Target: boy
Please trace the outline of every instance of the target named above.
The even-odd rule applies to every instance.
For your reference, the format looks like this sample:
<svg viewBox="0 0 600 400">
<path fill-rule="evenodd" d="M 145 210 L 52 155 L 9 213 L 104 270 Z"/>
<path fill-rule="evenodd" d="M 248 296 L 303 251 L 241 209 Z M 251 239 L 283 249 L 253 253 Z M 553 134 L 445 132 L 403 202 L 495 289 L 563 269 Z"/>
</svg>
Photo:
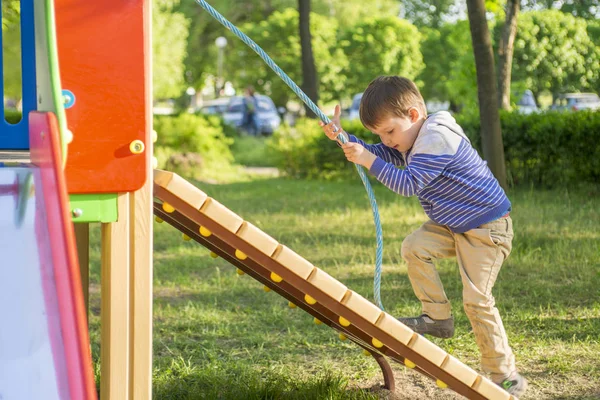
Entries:
<svg viewBox="0 0 600 400">
<path fill-rule="evenodd" d="M 452 116 L 446 112 L 440 112 L 427 116 L 424 100 L 415 84 L 408 79 L 395 76 L 382 76 L 371 82 L 364 93 L 360 105 L 360 118 L 364 126 L 380 137 L 382 143 L 369 145 L 340 129 L 340 106 L 336 106 L 332 123 L 321 126 L 330 139 L 335 140 L 340 132 L 349 140 L 341 146 L 348 160 L 364 166 L 383 184 L 400 195 L 407 196 L 417 195 L 430 220 L 408 236 L 402 243 L 402 256 L 408 265 L 408 273 L 413 290 L 422 304 L 422 316 L 398 319 L 418 333 L 449 339 L 454 333 L 454 323 L 449 302 L 434 264 L 434 260 L 453 256 L 457 258 L 463 286 L 464 309 L 471 323 L 480 352 L 483 371 L 491 375 L 491 379 L 517 398 L 525 392 L 528 383 L 517 371 L 513 354 L 491 292 L 502 263 L 509 256 L 513 236 L 512 221 L 509 215 L 511 204 L 497 181 Z"/>
</svg>

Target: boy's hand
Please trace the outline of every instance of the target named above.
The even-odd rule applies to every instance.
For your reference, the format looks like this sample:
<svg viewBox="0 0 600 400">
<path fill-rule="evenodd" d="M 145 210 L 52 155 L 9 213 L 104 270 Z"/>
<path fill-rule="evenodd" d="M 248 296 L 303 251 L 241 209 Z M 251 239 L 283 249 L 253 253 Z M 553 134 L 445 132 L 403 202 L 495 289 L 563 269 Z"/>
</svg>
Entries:
<svg viewBox="0 0 600 400">
<path fill-rule="evenodd" d="M 373 154 L 364 148 L 361 144 L 353 142 L 349 142 L 342 145 L 342 148 L 347 159 L 352 162 L 363 166 L 368 169 L 370 168 L 377 157 Z"/>
<path fill-rule="evenodd" d="M 332 117 L 332 122 L 326 125 L 321 121 L 319 123 L 328 138 L 332 140 L 337 140 L 337 138 L 340 133 L 345 136 L 346 140 L 348 140 L 348 136 L 343 130 L 341 126 L 340 118 L 341 114 L 341 109 L 340 105 L 336 105 L 333 118 Z"/>
</svg>

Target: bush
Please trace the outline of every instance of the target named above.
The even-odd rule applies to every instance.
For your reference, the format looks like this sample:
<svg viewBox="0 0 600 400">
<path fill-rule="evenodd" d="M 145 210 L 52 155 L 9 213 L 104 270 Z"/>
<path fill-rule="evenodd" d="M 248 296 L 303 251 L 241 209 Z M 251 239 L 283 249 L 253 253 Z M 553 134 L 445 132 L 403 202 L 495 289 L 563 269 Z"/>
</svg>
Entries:
<svg viewBox="0 0 600 400">
<path fill-rule="evenodd" d="M 507 176 L 511 185 L 531 184 L 547 187 L 576 182 L 600 182 L 600 112 L 581 111 L 560 113 L 550 112 L 526 115 L 513 112 L 500 111 L 506 162 Z M 481 155 L 481 142 L 479 116 L 475 114 L 456 115 L 456 118 Z"/>
<path fill-rule="evenodd" d="M 559 113 L 553 112 L 525 115 L 517 113 L 500 112 L 505 151 L 507 174 L 511 185 L 531 184 L 550 187 L 555 185 L 578 182 L 600 182 L 600 112 Z M 284 126 L 274 135 L 269 144 L 272 151 L 276 153 L 277 166 L 291 176 L 315 178 L 332 178 L 352 175 L 355 169 L 345 158 L 341 149 L 324 135 L 316 120 L 299 119 L 295 128 Z M 457 120 L 471 140 L 474 147 L 481 153 L 481 145 L 479 116 L 475 113 L 464 113 L 456 116 Z M 378 138 L 363 127 L 359 120 L 341 122 L 344 129 L 369 143 L 377 142 Z"/>
<path fill-rule="evenodd" d="M 158 166 L 188 177 L 199 178 L 209 169 L 229 168 L 234 160 L 229 148 L 233 140 L 225 136 L 217 119 L 184 113 L 177 116 L 154 116 L 154 128 L 158 134 L 158 139 L 155 149 L 155 154 L 158 160 Z"/>
<path fill-rule="evenodd" d="M 20 111 L 14 110 L 5 109 L 5 120 L 10 124 L 16 124 L 20 122 L 22 118 L 22 115 Z"/>
<path fill-rule="evenodd" d="M 332 141 L 327 138 L 316 120 L 304 118 L 297 120 L 295 127 L 285 125 L 276 131 L 268 143 L 269 149 L 275 153 L 274 157 L 276 166 L 290 176 L 297 177 L 334 179 L 355 173 L 355 168 L 345 158 L 342 150 Z M 358 121 L 341 121 L 343 129 L 372 144 L 375 137 Z"/>
</svg>

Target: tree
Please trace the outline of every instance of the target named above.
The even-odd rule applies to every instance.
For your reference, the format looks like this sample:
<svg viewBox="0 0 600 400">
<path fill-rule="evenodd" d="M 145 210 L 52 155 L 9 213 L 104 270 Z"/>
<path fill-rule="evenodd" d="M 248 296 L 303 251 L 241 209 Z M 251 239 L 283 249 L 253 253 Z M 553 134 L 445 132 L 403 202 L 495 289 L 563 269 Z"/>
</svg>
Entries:
<svg viewBox="0 0 600 400">
<path fill-rule="evenodd" d="M 167 98 L 180 96 L 185 87 L 184 74 L 184 63 L 189 23 L 182 14 L 174 11 L 174 7 L 178 0 L 154 0 L 153 7 L 153 92 L 154 98 Z"/>
<path fill-rule="evenodd" d="M 511 87 L 511 77 L 514 48 L 514 43 L 517 32 L 517 23 L 520 6 L 520 0 L 507 0 L 506 7 L 506 16 L 501 36 L 498 47 L 498 85 L 499 101 L 501 109 L 509 110 L 511 107 L 510 99 Z"/>
<path fill-rule="evenodd" d="M 246 23 L 239 28 L 255 41 L 283 70 L 294 82 L 301 82 L 302 77 L 301 54 L 301 48 L 299 36 L 299 14 L 297 10 L 292 8 L 281 11 L 276 11 L 267 19 L 258 23 Z M 320 99 L 326 102 L 337 98 L 345 87 L 345 77 L 340 75 L 340 71 L 347 66 L 347 60 L 342 50 L 338 46 L 336 41 L 338 26 L 334 19 L 311 13 L 310 18 L 310 29 L 312 33 L 312 47 L 320 90 Z M 228 57 L 228 62 L 230 70 L 228 77 L 236 87 L 243 87 L 249 85 L 253 85 L 272 97 L 276 105 L 285 105 L 294 94 L 287 86 L 263 61 L 256 53 L 241 41 L 234 38 L 230 42 Z"/>
<path fill-rule="evenodd" d="M 589 20 L 596 19 L 600 16 L 600 0 L 563 0 L 559 1 L 553 0 L 523 0 L 523 8 L 529 10 L 556 9 L 562 12 Z"/>
<path fill-rule="evenodd" d="M 493 53 L 490 34 L 486 18 L 486 12 L 484 0 L 467 0 L 467 5 L 477 76 L 478 94 L 480 114 L 481 132 L 483 154 L 492 172 L 504 189 L 507 185 L 503 144 L 499 116 L 496 80 Z"/>
<path fill-rule="evenodd" d="M 188 83 L 197 86 L 201 86 L 207 76 L 216 74 L 216 65 L 217 51 L 214 45 L 215 39 L 219 36 L 227 36 L 232 39 L 228 43 L 240 42 L 237 38 L 231 36 L 225 28 L 200 6 L 193 1 L 183 1 L 175 10 L 181 12 L 191 21 L 186 62 L 186 79 Z M 396 16 L 398 7 L 397 0 L 378 0 L 375 4 L 361 0 L 334 1 L 330 0 L 311 0 L 311 14 L 316 14 L 334 21 L 336 25 L 351 25 L 368 15 L 387 16 Z M 298 0 L 246 0 L 242 2 L 235 0 L 220 0 L 215 6 L 220 13 L 254 40 L 260 37 L 260 32 L 256 32 L 259 36 L 255 36 L 242 28 L 248 24 L 258 24 L 269 19 L 276 12 L 284 12 L 289 8 L 297 8 Z M 235 52 L 238 47 L 228 45 L 225 50 L 225 73 L 228 81 L 236 75 L 240 72 L 229 61 L 233 58 L 239 58 Z M 294 37 L 298 37 L 298 32 L 290 32 Z M 311 29 L 314 38 L 316 30 Z M 336 43 L 333 37 L 332 46 Z M 319 64 L 318 56 L 316 63 Z"/>
<path fill-rule="evenodd" d="M 312 48 L 312 41 L 310 29 L 310 0 L 298 0 L 299 18 L 299 30 L 302 59 L 302 88 L 306 95 L 316 104 L 318 104 L 318 80 Z M 307 116 L 314 118 L 317 117 L 305 103 L 305 108 Z"/>
<path fill-rule="evenodd" d="M 514 79 L 523 82 L 537 96 L 543 91 L 547 90 L 555 95 L 567 91 L 581 91 L 593 89 L 598 85 L 598 72 L 600 68 L 599 48 L 590 37 L 587 29 L 588 25 L 585 20 L 556 10 L 526 11 L 519 18 L 520 29 L 516 35 L 513 72 Z"/>
<path fill-rule="evenodd" d="M 421 46 L 424 62 L 426 66 L 418 76 L 417 81 L 422 83 L 422 93 L 427 100 L 449 101 L 452 110 L 459 111 L 465 106 L 477 106 L 477 88 L 474 56 L 470 36 L 468 21 L 459 21 L 445 24 L 438 29 L 421 28 L 425 37 Z"/>
<path fill-rule="evenodd" d="M 424 2 L 420 0 L 401 0 L 401 13 L 402 17 L 410 21 L 418 27 L 423 27 L 440 28 L 444 23 L 444 19 L 455 16 L 455 15 L 458 10 L 452 10 L 456 2 L 455 0 L 433 0 Z"/>
<path fill-rule="evenodd" d="M 346 76 L 347 80 L 344 92 L 347 96 L 363 91 L 371 80 L 380 75 L 401 75 L 414 80 L 424 67 L 420 46 L 421 35 L 415 26 L 405 20 L 394 17 L 372 17 L 360 21 L 356 25 L 350 26 L 342 33 L 339 44 L 348 58 L 348 65 L 341 73 Z"/>
</svg>

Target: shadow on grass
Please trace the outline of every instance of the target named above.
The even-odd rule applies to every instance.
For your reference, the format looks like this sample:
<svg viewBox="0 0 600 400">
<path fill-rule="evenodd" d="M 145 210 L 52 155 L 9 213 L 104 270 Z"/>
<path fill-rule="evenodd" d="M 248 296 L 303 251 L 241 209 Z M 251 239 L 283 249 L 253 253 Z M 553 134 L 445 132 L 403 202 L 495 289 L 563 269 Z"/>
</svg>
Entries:
<svg viewBox="0 0 600 400">
<path fill-rule="evenodd" d="M 296 375 L 297 371 L 290 371 L 291 375 L 285 375 L 285 372 L 277 373 L 271 371 L 266 374 L 262 374 L 258 371 L 247 368 L 240 368 L 233 365 L 213 365 L 209 368 L 202 368 L 191 365 L 180 360 L 179 362 L 174 361 L 169 368 L 167 373 L 162 373 L 154 385 L 154 398 L 158 400 L 233 399 L 263 400 L 274 399 L 306 400 L 310 399 L 345 400 L 375 400 L 379 397 L 366 390 L 350 388 L 346 379 L 331 372 L 326 372 L 300 380 Z"/>
</svg>

